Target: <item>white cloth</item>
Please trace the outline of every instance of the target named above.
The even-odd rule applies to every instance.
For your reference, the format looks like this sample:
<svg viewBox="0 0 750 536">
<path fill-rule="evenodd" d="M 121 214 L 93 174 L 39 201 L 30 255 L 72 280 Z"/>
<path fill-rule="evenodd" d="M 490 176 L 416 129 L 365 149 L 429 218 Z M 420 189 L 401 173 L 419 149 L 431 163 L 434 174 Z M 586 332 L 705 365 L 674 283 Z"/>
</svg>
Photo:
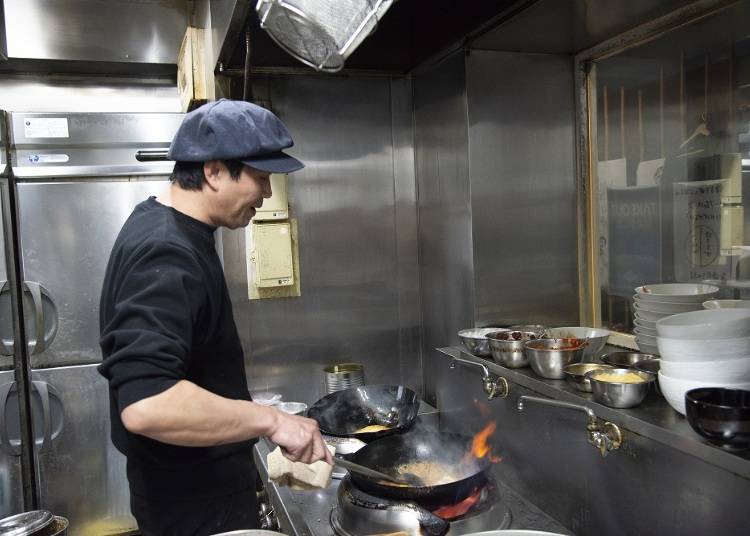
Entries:
<svg viewBox="0 0 750 536">
<path fill-rule="evenodd" d="M 270 479 L 283 486 L 288 486 L 294 489 L 303 489 L 326 488 L 330 483 L 333 466 L 323 461 L 318 461 L 311 464 L 306 464 L 289 460 L 280 452 L 282 448 L 278 447 L 267 455 L 268 474 Z M 327 446 L 332 455 L 335 453 L 335 447 Z"/>
</svg>

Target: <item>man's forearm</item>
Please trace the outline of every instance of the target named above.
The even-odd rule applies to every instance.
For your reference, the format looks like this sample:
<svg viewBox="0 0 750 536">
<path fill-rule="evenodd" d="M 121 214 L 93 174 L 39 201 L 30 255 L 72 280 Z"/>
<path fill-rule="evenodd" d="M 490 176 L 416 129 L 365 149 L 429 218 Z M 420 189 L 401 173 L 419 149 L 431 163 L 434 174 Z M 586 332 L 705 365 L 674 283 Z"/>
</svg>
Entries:
<svg viewBox="0 0 750 536">
<path fill-rule="evenodd" d="M 221 397 L 186 380 L 181 380 L 171 388 L 157 395 L 136 402 L 122 410 L 121 417 L 127 430 L 165 443 L 186 446 L 210 446 L 237 442 L 256 437 L 272 434 L 277 424 L 277 412 L 273 409 L 243 400 L 234 400 Z"/>
</svg>

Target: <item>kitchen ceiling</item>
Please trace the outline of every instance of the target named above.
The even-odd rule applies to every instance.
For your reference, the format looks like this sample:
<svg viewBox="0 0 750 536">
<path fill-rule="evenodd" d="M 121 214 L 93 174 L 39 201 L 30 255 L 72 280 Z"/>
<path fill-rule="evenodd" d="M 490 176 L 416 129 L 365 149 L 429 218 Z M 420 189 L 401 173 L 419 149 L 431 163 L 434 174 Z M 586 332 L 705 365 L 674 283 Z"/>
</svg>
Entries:
<svg viewBox="0 0 750 536">
<path fill-rule="evenodd" d="M 478 0 L 470 1 L 448 0 L 397 0 L 385 15 L 374 34 L 367 38 L 346 62 L 346 69 L 380 70 L 394 72 L 408 72 L 430 58 L 458 45 L 471 43 L 472 49 L 559 54 L 574 54 L 688 4 L 690 0 L 570 0 Z M 285 52 L 260 27 L 255 11 L 251 9 L 249 19 L 252 38 L 251 64 L 254 68 L 273 67 L 299 68 L 304 66 Z M 244 35 L 228 36 L 231 53 L 229 66 L 240 68 L 244 65 L 245 47 Z"/>
<path fill-rule="evenodd" d="M 430 57 L 490 22 L 501 18 L 510 13 L 514 13 L 534 4 L 536 0 L 475 0 L 471 1 L 449 0 L 397 0 L 380 22 L 377 28 L 347 60 L 345 68 L 401 72 L 407 72 Z M 261 29 L 254 8 L 249 17 L 252 40 L 252 67 L 304 67 L 301 63 L 286 53 Z M 244 66 L 245 44 L 243 35 L 238 35 L 229 66 L 236 67 Z"/>
</svg>

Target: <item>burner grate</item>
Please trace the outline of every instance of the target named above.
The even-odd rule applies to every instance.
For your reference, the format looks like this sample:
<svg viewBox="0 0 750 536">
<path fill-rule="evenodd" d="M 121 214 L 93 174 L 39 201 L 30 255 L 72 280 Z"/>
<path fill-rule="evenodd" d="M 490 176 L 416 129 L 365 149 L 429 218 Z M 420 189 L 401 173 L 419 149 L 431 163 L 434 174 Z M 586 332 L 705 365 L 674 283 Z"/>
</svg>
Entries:
<svg viewBox="0 0 750 536">
<path fill-rule="evenodd" d="M 367 494 L 356 487 L 348 476 L 339 485 L 337 503 L 331 510 L 329 515 L 331 527 L 338 536 L 362 536 L 368 534 L 378 534 L 402 532 L 410 536 L 441 535 L 458 536 L 488 530 L 501 530 L 509 527 L 512 520 L 510 510 L 501 497 L 496 483 L 491 478 L 481 491 L 480 498 L 466 513 L 449 522 L 442 519 L 413 502 L 384 499 Z"/>
</svg>

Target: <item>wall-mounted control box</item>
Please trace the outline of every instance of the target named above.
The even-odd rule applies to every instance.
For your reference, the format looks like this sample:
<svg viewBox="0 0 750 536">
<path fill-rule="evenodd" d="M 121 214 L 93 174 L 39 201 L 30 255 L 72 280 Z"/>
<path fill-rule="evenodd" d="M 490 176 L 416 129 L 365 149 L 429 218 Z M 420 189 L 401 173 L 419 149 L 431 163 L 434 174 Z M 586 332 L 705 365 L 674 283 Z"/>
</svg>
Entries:
<svg viewBox="0 0 750 536">
<path fill-rule="evenodd" d="M 287 195 L 287 174 L 271 174 L 270 177 L 272 192 L 272 196 L 264 201 L 262 207 L 256 211 L 253 221 L 265 221 L 284 220 L 289 218 L 289 211 Z"/>
<path fill-rule="evenodd" d="M 261 288 L 289 286 L 294 284 L 294 269 L 292 253 L 292 241 L 290 223 L 252 223 L 253 250 L 250 258 L 254 265 L 254 280 L 255 286 Z"/>
</svg>

